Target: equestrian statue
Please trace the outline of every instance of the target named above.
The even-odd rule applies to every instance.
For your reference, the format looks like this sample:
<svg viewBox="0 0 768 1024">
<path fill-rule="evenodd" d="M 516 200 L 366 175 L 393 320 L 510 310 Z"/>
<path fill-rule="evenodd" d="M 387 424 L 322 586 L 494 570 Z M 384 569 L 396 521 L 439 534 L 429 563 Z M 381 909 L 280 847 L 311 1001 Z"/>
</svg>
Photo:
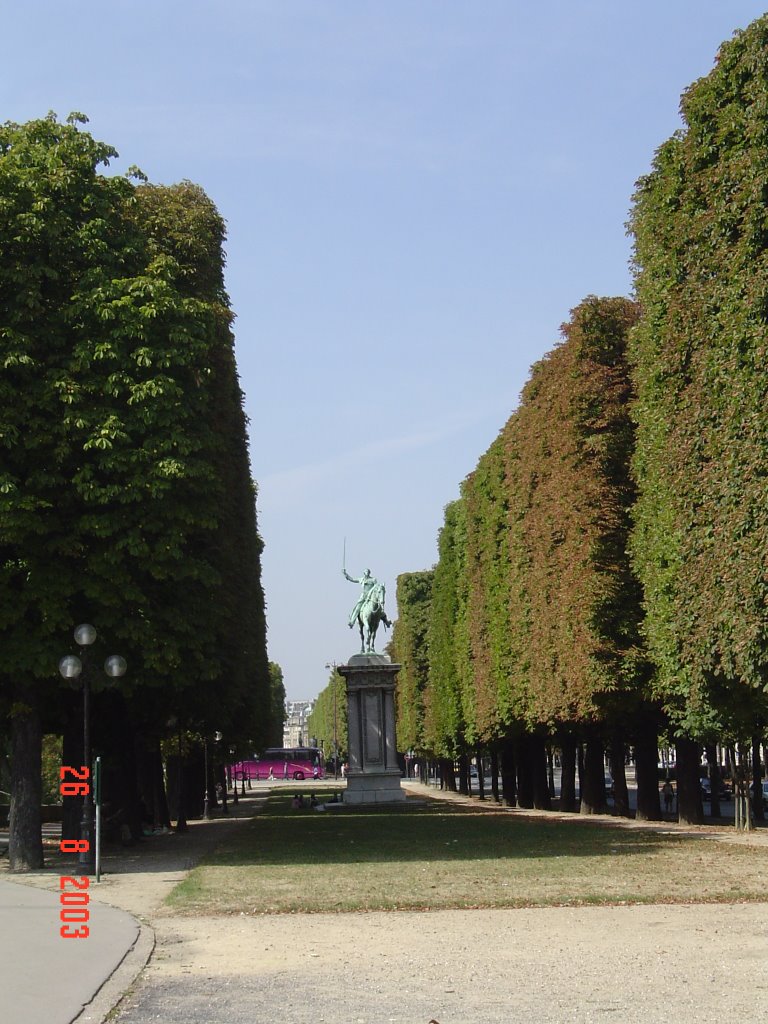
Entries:
<svg viewBox="0 0 768 1024">
<path fill-rule="evenodd" d="M 361 593 L 349 617 L 348 628 L 353 628 L 356 623 L 359 627 L 361 640 L 361 654 L 368 654 L 375 653 L 375 638 L 379 624 L 383 623 L 388 629 L 392 624 L 384 611 L 385 591 L 385 586 L 372 576 L 370 570 L 366 568 L 362 576 L 358 578 L 351 577 L 344 567 L 343 572 L 346 579 L 351 582 L 360 584 L 362 588 Z"/>
</svg>

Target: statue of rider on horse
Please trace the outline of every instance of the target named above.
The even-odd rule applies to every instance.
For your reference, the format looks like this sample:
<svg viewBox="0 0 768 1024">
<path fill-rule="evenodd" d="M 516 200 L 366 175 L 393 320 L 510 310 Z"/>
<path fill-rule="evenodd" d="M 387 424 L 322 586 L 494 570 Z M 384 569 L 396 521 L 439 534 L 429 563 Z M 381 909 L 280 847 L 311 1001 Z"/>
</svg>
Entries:
<svg viewBox="0 0 768 1024">
<path fill-rule="evenodd" d="M 385 592 L 385 586 L 371 575 L 370 569 L 366 569 L 360 578 L 351 577 L 344 567 L 343 574 L 348 581 L 361 584 L 362 591 L 349 617 L 349 628 L 353 628 L 356 622 L 359 626 L 361 641 L 361 653 L 375 653 L 375 638 L 379 623 L 383 623 L 387 628 L 392 625 L 384 610 Z"/>
</svg>

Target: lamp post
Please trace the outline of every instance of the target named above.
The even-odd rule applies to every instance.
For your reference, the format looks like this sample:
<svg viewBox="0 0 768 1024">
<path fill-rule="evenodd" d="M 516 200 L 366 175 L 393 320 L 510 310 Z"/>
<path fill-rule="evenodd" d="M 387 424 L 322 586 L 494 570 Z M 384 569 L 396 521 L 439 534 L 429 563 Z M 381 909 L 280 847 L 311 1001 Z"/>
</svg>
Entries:
<svg viewBox="0 0 768 1024">
<path fill-rule="evenodd" d="M 208 748 L 208 743 L 207 734 L 204 737 L 204 769 L 205 787 L 204 794 L 203 817 L 206 821 L 210 819 L 209 790 Z"/>
<path fill-rule="evenodd" d="M 205 783 L 205 792 L 203 816 L 205 820 L 210 820 L 210 787 L 208 753 L 208 739 L 207 732 L 204 736 L 204 761 Z M 222 733 L 216 730 L 213 737 L 215 742 L 221 741 Z"/>
<path fill-rule="evenodd" d="M 338 781 L 338 726 L 337 703 L 337 689 L 338 679 L 337 666 L 336 662 L 326 663 L 326 669 L 332 669 L 334 673 L 334 686 L 333 690 L 334 702 L 334 778 Z"/>
<path fill-rule="evenodd" d="M 233 787 L 233 802 L 236 806 L 239 801 L 238 797 L 237 778 L 237 774 L 234 768 L 235 765 L 236 747 L 230 747 L 231 782 Z"/>
<path fill-rule="evenodd" d="M 87 623 L 77 626 L 74 632 L 74 638 L 80 650 L 80 657 L 68 654 L 59 660 L 59 672 L 64 679 L 71 680 L 82 679 L 83 701 L 83 762 L 89 773 L 89 783 L 84 797 L 80 830 L 80 837 L 85 843 L 85 849 L 79 853 L 78 858 L 81 874 L 92 876 L 95 872 L 95 853 L 93 783 L 91 774 L 90 711 L 90 684 L 88 660 L 88 648 L 97 640 L 97 630 L 91 625 Z M 117 678 L 124 675 L 128 665 L 121 655 L 110 655 L 104 663 L 104 672 L 111 678 Z"/>
<path fill-rule="evenodd" d="M 177 732 L 177 803 L 178 801 L 176 833 L 188 832 L 188 825 L 186 819 L 184 802 L 185 798 L 184 793 L 184 781 L 182 737 L 182 726 L 181 717 L 173 716 L 167 721 L 170 728 L 176 728 Z"/>
<path fill-rule="evenodd" d="M 177 738 L 178 744 L 178 800 L 177 821 L 176 832 L 188 832 L 188 827 L 185 811 L 184 776 L 184 766 L 182 752 L 182 730 L 181 721 L 179 721 Z"/>
</svg>

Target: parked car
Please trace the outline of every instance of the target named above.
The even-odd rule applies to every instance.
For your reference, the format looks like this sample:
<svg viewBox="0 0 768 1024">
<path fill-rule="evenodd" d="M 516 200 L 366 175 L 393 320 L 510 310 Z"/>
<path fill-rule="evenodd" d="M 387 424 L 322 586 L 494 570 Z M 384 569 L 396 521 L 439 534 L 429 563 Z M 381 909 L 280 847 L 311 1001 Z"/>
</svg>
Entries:
<svg viewBox="0 0 768 1024">
<path fill-rule="evenodd" d="M 764 809 L 768 810 L 768 780 L 762 780 L 762 793 L 763 805 Z"/>
<path fill-rule="evenodd" d="M 700 781 L 703 800 L 708 801 L 711 799 L 711 782 L 709 778 L 702 778 Z M 730 788 L 722 781 L 720 782 L 719 799 L 722 801 L 731 799 L 732 794 Z"/>
</svg>

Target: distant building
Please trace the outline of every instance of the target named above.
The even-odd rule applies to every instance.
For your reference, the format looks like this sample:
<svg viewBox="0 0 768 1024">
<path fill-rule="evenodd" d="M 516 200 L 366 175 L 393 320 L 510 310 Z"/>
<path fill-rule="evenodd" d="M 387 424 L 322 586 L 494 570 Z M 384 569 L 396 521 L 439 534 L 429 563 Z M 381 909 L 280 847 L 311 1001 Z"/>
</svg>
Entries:
<svg viewBox="0 0 768 1024">
<path fill-rule="evenodd" d="M 285 747 L 297 747 L 310 745 L 311 738 L 308 734 L 307 722 L 314 706 L 314 701 L 286 701 L 286 714 L 283 737 L 283 743 Z"/>
</svg>

